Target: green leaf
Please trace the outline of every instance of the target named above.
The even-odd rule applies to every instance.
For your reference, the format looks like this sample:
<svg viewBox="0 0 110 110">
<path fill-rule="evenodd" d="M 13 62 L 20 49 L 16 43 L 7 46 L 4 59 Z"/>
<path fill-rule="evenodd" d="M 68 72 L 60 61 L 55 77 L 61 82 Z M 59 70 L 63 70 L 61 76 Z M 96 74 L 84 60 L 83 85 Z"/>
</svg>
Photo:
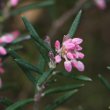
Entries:
<svg viewBox="0 0 110 110">
<path fill-rule="evenodd" d="M 50 106 L 47 106 L 45 110 L 54 110 L 61 105 L 67 101 L 71 98 L 72 98 L 73 95 L 78 92 L 77 88 L 76 90 L 66 93 L 62 96 L 61 96 L 54 101 Z"/>
<path fill-rule="evenodd" d="M 52 73 L 54 69 L 51 69 L 47 72 L 43 73 L 43 74 L 39 79 L 37 83 L 37 86 L 40 87 L 43 83 L 47 81 L 50 75 L 52 75 Z"/>
<path fill-rule="evenodd" d="M 39 69 L 44 70 L 45 68 L 46 62 L 42 55 L 40 55 L 38 59 L 39 59 L 38 64 L 37 64 L 39 68 Z"/>
<path fill-rule="evenodd" d="M 22 42 L 28 40 L 32 39 L 31 38 L 28 34 L 27 36 L 21 37 L 21 36 L 12 42 L 11 45 L 14 45 Z"/>
<path fill-rule="evenodd" d="M 13 17 L 14 14 L 14 16 L 18 14 L 22 13 L 29 10 L 43 8 L 48 7 L 53 5 L 54 4 L 54 0 L 44 0 L 46 1 L 32 3 L 28 5 L 21 7 L 20 8 L 15 10 L 10 13 Z"/>
<path fill-rule="evenodd" d="M 79 24 L 82 12 L 81 10 L 80 10 L 75 18 L 75 19 L 72 24 L 68 33 L 70 36 L 70 37 L 74 37 L 74 36 Z"/>
<path fill-rule="evenodd" d="M 92 79 L 91 78 L 84 75 L 78 75 L 74 76 L 75 79 L 85 81 L 92 81 Z"/>
<path fill-rule="evenodd" d="M 14 59 L 15 61 L 16 62 L 24 68 L 25 68 L 31 71 L 37 72 L 39 74 L 43 74 L 41 70 L 38 68 L 36 67 L 38 66 L 35 66 L 26 61 L 22 59 Z"/>
<path fill-rule="evenodd" d="M 18 65 L 23 71 L 29 80 L 33 82 L 33 84 L 36 84 L 36 78 L 32 75 L 31 71 L 25 68 L 18 63 L 16 62 Z M 10 49 L 9 48 L 9 52 L 12 57 L 14 60 L 17 59 L 21 59 L 21 58 L 14 50 Z"/>
<path fill-rule="evenodd" d="M 77 80 L 86 81 L 92 81 L 92 79 L 84 75 L 78 75 L 73 73 L 69 74 L 66 72 L 62 72 L 58 75 L 62 75 L 69 78 L 73 78 Z"/>
<path fill-rule="evenodd" d="M 13 103 L 10 99 L 6 98 L 0 98 L 0 104 L 7 106 L 9 106 L 13 104 Z"/>
<path fill-rule="evenodd" d="M 32 72 L 22 67 L 18 64 L 19 66 L 22 70 L 28 79 L 36 86 L 37 81 L 37 77 L 36 79 L 32 74 Z"/>
<path fill-rule="evenodd" d="M 34 100 L 32 99 L 28 99 L 24 100 L 21 100 L 13 104 L 6 108 L 6 110 L 15 110 L 19 109 L 24 106 L 30 103 L 34 102 Z"/>
<path fill-rule="evenodd" d="M 53 88 L 50 89 L 45 91 L 43 94 L 43 96 L 49 95 L 54 93 L 58 93 L 68 91 L 80 88 L 84 86 L 84 84 L 69 84 L 65 85 Z"/>
<path fill-rule="evenodd" d="M 31 36 L 33 39 L 35 41 L 47 51 L 50 52 L 48 51 L 52 51 L 50 47 L 40 38 L 38 34 L 34 28 L 30 23 L 25 17 L 22 17 L 22 19 L 26 28 L 29 32 L 31 35 Z"/>
<path fill-rule="evenodd" d="M 106 68 L 110 70 L 110 66 L 109 66 Z"/>
<path fill-rule="evenodd" d="M 110 89 L 110 84 L 100 73 L 98 76 L 100 80 L 105 86 L 109 91 Z"/>
</svg>

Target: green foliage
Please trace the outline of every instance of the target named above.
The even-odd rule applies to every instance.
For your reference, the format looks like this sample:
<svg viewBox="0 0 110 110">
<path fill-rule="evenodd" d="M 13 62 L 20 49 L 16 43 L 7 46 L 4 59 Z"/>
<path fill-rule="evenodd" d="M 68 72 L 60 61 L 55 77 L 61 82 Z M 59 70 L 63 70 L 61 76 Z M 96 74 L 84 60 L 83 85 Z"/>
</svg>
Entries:
<svg viewBox="0 0 110 110">
<path fill-rule="evenodd" d="M 67 84 L 65 85 L 64 85 L 57 87 L 54 88 L 54 87 L 45 91 L 43 94 L 43 96 L 45 96 L 55 93 L 65 92 L 68 91 L 80 88 L 84 86 L 84 84 Z"/>
<path fill-rule="evenodd" d="M 38 65 L 39 69 L 43 70 L 44 71 L 46 63 L 45 58 L 44 60 L 44 56 L 43 58 L 41 54 L 39 57 L 39 61 L 37 65 Z"/>
<path fill-rule="evenodd" d="M 22 13 L 29 10 L 36 9 L 49 7 L 53 5 L 54 5 L 54 0 L 44 0 L 46 1 L 32 3 L 28 5 L 21 7 L 15 10 L 10 13 L 12 16 L 15 15 Z"/>
<path fill-rule="evenodd" d="M 44 73 L 39 79 L 37 83 L 37 84 L 39 87 L 47 81 L 47 80 L 50 76 L 50 74 L 51 76 L 54 69 L 50 69 L 49 71 Z"/>
<path fill-rule="evenodd" d="M 21 110 L 19 109 L 26 105 L 30 103 L 34 102 L 34 99 L 27 99 L 25 100 L 21 100 L 7 107 L 5 110 Z"/>
<path fill-rule="evenodd" d="M 77 75 L 72 73 L 70 74 L 66 73 L 68 72 L 63 72 L 57 71 L 54 69 L 46 68 L 47 65 L 45 65 L 49 62 L 49 58 L 48 54 L 51 50 L 55 55 L 55 53 L 51 47 L 42 39 L 41 38 L 36 31 L 29 21 L 24 17 L 22 17 L 22 19 L 26 28 L 29 32 L 31 37 L 35 43 L 40 53 L 39 61 L 37 66 L 33 65 L 27 61 L 25 60 L 17 54 L 14 50 L 10 49 L 9 50 L 10 55 L 11 55 L 14 60 L 18 65 L 24 72 L 27 77 L 36 87 L 36 94 L 38 99 L 36 99 L 37 101 L 44 96 L 45 96 L 56 93 L 60 93 L 64 94 L 58 98 L 54 101 L 53 101 L 52 105 L 47 106 L 45 110 L 53 110 L 55 109 L 62 104 L 71 98 L 78 90 L 80 88 L 84 86 L 84 84 L 68 84 L 56 87 L 53 87 L 48 89 L 46 88 L 48 85 L 51 78 L 58 73 L 58 75 L 64 76 L 64 77 L 77 79 L 83 81 L 92 81 L 92 79 L 88 77 L 83 75 Z M 29 99 L 25 100 L 19 101 L 9 106 L 6 110 L 17 110 L 21 108 L 25 105 L 30 103 L 34 101 L 33 99 Z M 75 33 L 79 23 L 82 11 L 79 11 L 79 12 L 76 17 L 70 29 L 68 34 L 72 37 Z M 48 3 L 47 2 L 47 1 L 43 2 L 39 5 L 37 6 L 46 6 L 54 2 L 50 0 L 48 0 L 48 1 Z M 19 39 L 19 40 L 14 42 L 13 44 L 16 44 L 23 40 L 24 39 Z M 21 13 L 22 11 L 22 7 L 20 12 L 20 10 L 18 10 L 18 13 Z M 35 4 L 32 4 L 31 8 L 35 7 L 33 5 Z M 33 75 L 32 71 L 33 72 L 38 73 Z M 30 9 L 29 7 L 27 8 L 26 6 L 26 9 Z M 62 93 L 64 93 L 65 91 L 65 94 Z M 46 69 L 46 73 L 45 71 Z M 42 4 L 43 3 L 45 4 Z M 37 76 L 34 76 L 35 75 Z"/>
<path fill-rule="evenodd" d="M 106 68 L 110 70 L 110 66 L 109 66 Z"/>
<path fill-rule="evenodd" d="M 25 17 L 22 17 L 22 19 L 26 28 L 29 32 L 32 38 L 37 46 L 38 49 L 41 55 L 42 55 L 46 62 L 49 61 L 48 52 L 51 51 L 55 52 L 51 49 L 53 48 L 49 48 L 51 47 L 45 43 L 38 34 L 34 28 L 30 23 Z"/>
<path fill-rule="evenodd" d="M 29 32 L 33 40 L 46 50 L 49 51 L 51 51 L 51 48 L 43 41 L 34 28 L 30 23 L 25 17 L 22 17 L 22 19 L 26 28 Z"/>
<path fill-rule="evenodd" d="M 110 89 L 110 84 L 100 73 L 98 76 L 100 80 L 109 91 Z"/>
<path fill-rule="evenodd" d="M 21 36 L 12 42 L 11 45 L 19 44 L 20 43 L 27 40 L 30 40 L 32 38 L 28 35 L 26 36 L 21 37 Z"/>
<path fill-rule="evenodd" d="M 77 88 L 76 90 L 66 93 L 62 96 L 61 96 L 54 101 L 50 106 L 46 107 L 46 109 L 44 110 L 54 110 L 62 104 L 69 100 L 71 98 L 72 98 L 73 95 L 78 92 Z"/>
<path fill-rule="evenodd" d="M 26 61 L 22 59 L 14 59 L 15 61 L 16 62 L 21 66 L 26 69 L 32 71 L 37 72 L 39 74 L 43 74 L 41 70 L 38 68 L 36 67 L 38 66 L 35 66 Z"/>
<path fill-rule="evenodd" d="M 79 24 L 82 12 L 81 10 L 80 10 L 76 17 L 75 18 L 75 19 L 72 24 L 70 28 L 68 34 L 71 36 L 69 37 L 74 37 L 76 31 Z"/>
<path fill-rule="evenodd" d="M 92 81 L 92 79 L 91 78 L 84 75 L 79 75 L 72 73 L 68 74 L 67 72 L 59 72 L 61 73 L 58 75 L 62 75 L 68 78 L 72 78 L 83 81 Z"/>
<path fill-rule="evenodd" d="M 26 62 L 28 62 L 21 58 L 14 50 L 15 50 L 9 49 L 9 52 L 12 57 L 16 62 L 18 65 L 24 72 L 28 79 L 31 80 L 33 82 L 33 84 L 36 84 L 36 78 L 33 76 L 31 71 L 32 71 L 33 67 L 35 71 L 35 68 L 36 68 L 36 70 L 40 70 L 32 65 Z M 20 62 L 17 61 L 20 60 L 22 61 L 22 64 Z M 29 67 L 27 70 L 27 65 L 28 65 L 28 67 Z M 38 71 L 38 73 L 41 73 Z M 31 70 L 29 68 L 31 68 Z M 19 59 L 17 60 L 17 59 Z M 24 65 L 26 65 L 24 66 Z M 24 64 L 24 65 L 23 65 Z"/>
</svg>

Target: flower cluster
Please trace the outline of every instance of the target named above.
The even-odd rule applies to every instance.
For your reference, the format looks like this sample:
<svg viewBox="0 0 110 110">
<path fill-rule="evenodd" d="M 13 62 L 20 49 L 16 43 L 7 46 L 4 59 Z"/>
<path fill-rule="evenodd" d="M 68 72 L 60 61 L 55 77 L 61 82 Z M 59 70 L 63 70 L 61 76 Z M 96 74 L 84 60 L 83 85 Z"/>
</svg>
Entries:
<svg viewBox="0 0 110 110">
<path fill-rule="evenodd" d="M 1 36 L 0 39 L 0 57 L 1 55 L 0 62 L 0 74 L 4 73 L 4 70 L 2 66 L 2 56 L 6 55 L 7 53 L 7 51 L 4 46 L 7 44 L 9 44 L 15 40 L 19 35 L 20 34 L 19 31 L 14 31 L 10 33 L 8 33 L 6 34 Z"/>
<path fill-rule="evenodd" d="M 65 59 L 64 64 L 64 66 L 66 70 L 66 71 L 70 72 L 72 71 L 72 67 L 74 67 L 80 71 L 84 71 L 84 64 L 80 61 L 78 61 L 78 59 L 82 59 L 84 58 L 84 54 L 81 52 L 79 52 L 83 49 L 82 48 L 80 45 L 83 41 L 82 39 L 78 38 L 72 38 L 74 39 L 70 38 L 70 37 L 69 35 L 65 35 L 63 39 L 62 46 L 59 41 L 60 40 L 56 40 L 55 44 L 55 48 L 57 55 L 56 53 L 55 59 L 55 63 L 60 63 L 63 57 L 64 61 Z"/>
</svg>

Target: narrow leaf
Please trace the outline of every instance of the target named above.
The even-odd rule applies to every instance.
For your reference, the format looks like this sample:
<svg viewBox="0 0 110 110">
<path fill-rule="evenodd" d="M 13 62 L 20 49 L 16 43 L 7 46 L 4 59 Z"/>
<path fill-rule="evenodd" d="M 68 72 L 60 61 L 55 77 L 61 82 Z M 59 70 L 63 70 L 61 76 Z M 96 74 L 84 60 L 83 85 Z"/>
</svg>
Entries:
<svg viewBox="0 0 110 110">
<path fill-rule="evenodd" d="M 4 98 L 0 98 L 0 104 L 7 106 L 9 106 L 13 104 L 13 103 L 10 99 Z"/>
<path fill-rule="evenodd" d="M 46 1 L 32 3 L 28 5 L 21 7 L 11 12 L 12 17 L 14 15 L 16 15 L 22 13 L 29 10 L 35 9 L 48 7 L 53 5 L 54 4 L 54 0 L 44 0 Z"/>
<path fill-rule="evenodd" d="M 58 98 L 49 106 L 47 106 L 45 110 L 54 110 L 61 105 L 67 101 L 71 98 L 72 98 L 73 95 L 78 92 L 77 88 L 76 90 L 66 93 L 62 96 Z"/>
<path fill-rule="evenodd" d="M 46 80 L 47 82 L 47 80 L 52 73 L 54 69 L 51 69 L 47 72 L 43 73 L 43 74 L 39 79 L 37 83 L 37 86 L 41 86 Z"/>
<path fill-rule="evenodd" d="M 44 70 L 45 68 L 46 62 L 42 55 L 40 55 L 39 58 L 38 64 L 37 64 L 39 68 L 39 69 Z"/>
<path fill-rule="evenodd" d="M 106 68 L 110 70 L 110 66 L 109 66 Z"/>
<path fill-rule="evenodd" d="M 28 79 L 36 86 L 37 80 L 32 74 L 32 72 L 24 68 L 20 65 L 18 63 L 19 66 L 22 70 Z"/>
<path fill-rule="evenodd" d="M 30 40 L 32 38 L 28 35 L 26 36 L 21 37 L 21 36 L 12 42 L 11 45 L 14 45 L 22 42 L 28 40 Z"/>
<path fill-rule="evenodd" d="M 32 75 L 31 71 L 25 68 L 16 62 L 18 65 L 23 71 L 27 77 L 27 78 L 33 82 L 33 84 L 36 84 L 36 78 Z M 15 60 L 16 58 L 21 59 L 21 58 L 14 50 L 10 49 L 9 48 L 9 52 L 13 59 Z"/>
<path fill-rule="evenodd" d="M 49 51 L 51 50 L 49 46 L 47 45 L 46 44 L 39 36 L 35 29 L 34 28 L 30 23 L 25 17 L 22 17 L 22 19 L 26 28 L 29 32 L 30 33 L 32 38 L 41 46 L 46 50 Z"/>
<path fill-rule="evenodd" d="M 84 86 L 84 84 L 68 84 L 66 85 L 60 86 L 55 88 L 51 88 L 51 89 L 45 91 L 42 95 L 44 96 L 49 95 L 54 93 L 58 93 L 68 91 L 80 88 Z"/>
<path fill-rule="evenodd" d="M 69 74 L 66 72 L 62 72 L 58 75 L 62 75 L 68 78 L 73 78 L 77 80 L 86 81 L 91 81 L 93 80 L 89 77 L 84 75 L 78 75 L 73 73 Z"/>
<path fill-rule="evenodd" d="M 75 19 L 72 24 L 68 33 L 70 36 L 71 37 L 73 37 L 74 36 L 79 24 L 82 12 L 81 10 L 80 10 L 75 18 Z"/>
<path fill-rule="evenodd" d="M 74 76 L 75 79 L 85 81 L 92 81 L 92 79 L 91 78 L 84 75 L 78 75 Z"/>
<path fill-rule="evenodd" d="M 110 89 L 110 84 L 100 73 L 98 76 L 100 80 L 105 86 L 109 91 Z"/>
<path fill-rule="evenodd" d="M 6 108 L 6 110 L 15 110 L 19 109 L 24 106 L 30 103 L 34 102 L 34 100 L 32 99 L 25 99 L 27 100 L 22 100 L 15 103 Z"/>
<path fill-rule="evenodd" d="M 39 74 L 43 74 L 41 70 L 38 68 L 36 67 L 38 66 L 35 66 L 26 61 L 22 59 L 14 59 L 15 61 L 16 62 L 23 67 L 31 71 L 37 72 Z"/>
</svg>

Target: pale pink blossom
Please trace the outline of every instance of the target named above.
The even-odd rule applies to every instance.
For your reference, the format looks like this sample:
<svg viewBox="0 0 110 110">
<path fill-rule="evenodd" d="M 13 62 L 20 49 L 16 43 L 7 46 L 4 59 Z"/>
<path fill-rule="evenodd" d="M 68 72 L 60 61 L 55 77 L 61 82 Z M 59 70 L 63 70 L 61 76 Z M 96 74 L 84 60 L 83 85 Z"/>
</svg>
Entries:
<svg viewBox="0 0 110 110">
<path fill-rule="evenodd" d="M 19 31 L 15 30 L 17 31 L 14 31 L 10 33 L 5 34 L 0 37 L 0 55 L 6 55 L 7 54 L 7 50 L 1 45 L 4 44 L 8 44 L 12 42 L 20 35 Z"/>
<path fill-rule="evenodd" d="M 72 63 L 73 67 L 77 68 L 79 71 L 84 71 L 84 67 L 85 68 L 83 63 L 80 61 L 73 60 Z"/>
<path fill-rule="evenodd" d="M 93 0 L 95 4 L 96 4 L 98 8 L 103 10 L 104 9 L 106 8 L 106 1 L 104 0 Z"/>
<path fill-rule="evenodd" d="M 71 72 L 72 70 L 72 66 L 71 61 L 67 60 L 69 61 L 65 61 L 64 64 L 64 66 L 67 72 Z"/>
<path fill-rule="evenodd" d="M 84 54 L 81 52 L 80 52 L 82 49 L 83 48 L 79 45 L 84 41 L 80 38 L 72 38 L 74 39 L 70 38 L 70 37 L 69 35 L 65 35 L 63 39 L 62 46 L 58 40 L 55 42 L 55 47 L 56 53 L 57 53 L 55 57 L 55 61 L 56 63 L 60 63 L 63 57 L 64 61 L 65 60 L 64 62 L 64 66 L 66 70 L 66 71 L 70 72 L 72 71 L 72 67 L 74 67 L 78 70 L 80 71 L 84 71 L 84 64 L 80 61 L 79 60 L 79 59 L 83 59 L 84 58 Z"/>
<path fill-rule="evenodd" d="M 60 49 L 60 42 L 57 40 L 55 43 L 55 49 L 58 50 Z"/>
<path fill-rule="evenodd" d="M 18 3 L 20 0 L 10 0 L 10 2 L 11 6 L 15 7 Z"/>
<path fill-rule="evenodd" d="M 6 49 L 2 46 L 0 46 L 0 55 L 6 55 L 7 53 Z"/>
<path fill-rule="evenodd" d="M 16 39 L 20 34 L 19 31 L 15 30 L 17 31 L 14 31 L 10 33 L 8 33 L 0 37 L 0 43 L 10 43 Z"/>
<path fill-rule="evenodd" d="M 60 55 L 56 55 L 55 57 L 55 61 L 56 63 L 60 63 L 61 61 L 61 56 Z"/>
</svg>

